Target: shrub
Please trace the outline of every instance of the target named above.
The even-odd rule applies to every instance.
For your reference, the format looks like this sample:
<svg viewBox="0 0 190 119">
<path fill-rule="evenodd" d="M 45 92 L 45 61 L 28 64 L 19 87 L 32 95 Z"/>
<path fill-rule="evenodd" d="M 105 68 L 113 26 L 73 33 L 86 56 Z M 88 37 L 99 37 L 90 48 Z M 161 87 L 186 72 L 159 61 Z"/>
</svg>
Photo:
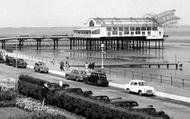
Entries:
<svg viewBox="0 0 190 119">
<path fill-rule="evenodd" d="M 0 101 L 9 101 L 15 99 L 16 95 L 14 92 L 10 91 L 0 91 Z"/>
<path fill-rule="evenodd" d="M 19 76 L 19 80 L 32 83 L 32 84 L 36 84 L 40 86 L 41 86 L 45 85 L 43 84 L 47 82 L 41 79 L 35 78 L 34 78 L 30 76 L 22 74 Z"/>
<path fill-rule="evenodd" d="M 11 107 L 15 106 L 16 100 L 15 102 L 16 96 L 16 94 L 14 92 L 10 91 L 0 91 L 0 107 Z"/>
</svg>

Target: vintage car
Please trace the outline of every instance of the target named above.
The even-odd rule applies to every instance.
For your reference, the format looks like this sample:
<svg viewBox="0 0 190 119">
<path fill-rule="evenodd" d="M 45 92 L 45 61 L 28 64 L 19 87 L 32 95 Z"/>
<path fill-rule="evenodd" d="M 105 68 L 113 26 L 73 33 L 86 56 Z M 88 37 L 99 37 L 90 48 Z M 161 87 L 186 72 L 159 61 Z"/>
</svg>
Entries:
<svg viewBox="0 0 190 119">
<path fill-rule="evenodd" d="M 71 71 L 66 73 L 65 77 L 67 77 L 65 78 L 69 80 L 82 81 L 86 78 L 87 78 L 87 75 L 85 71 L 84 70 L 72 69 Z"/>
<path fill-rule="evenodd" d="M 142 80 L 132 80 L 127 84 L 125 86 L 125 91 L 128 93 L 132 92 L 137 93 L 140 95 L 144 95 L 142 94 L 149 95 L 155 95 L 155 89 L 153 87 L 147 86 L 146 82 Z"/>
<path fill-rule="evenodd" d="M 23 60 L 25 59 L 22 59 L 18 58 L 20 59 L 15 59 L 13 60 L 13 64 L 11 64 L 15 67 L 22 68 L 26 68 L 27 67 L 27 63 Z"/>
<path fill-rule="evenodd" d="M 46 64 L 42 62 L 37 62 L 36 64 L 35 62 L 34 71 L 37 72 L 41 72 L 48 73 L 49 72 L 49 68 L 45 66 L 47 65 Z"/>
<path fill-rule="evenodd" d="M 104 71 L 100 70 L 90 70 L 85 72 L 87 72 L 87 78 L 84 79 L 84 83 L 88 84 L 92 84 L 98 86 L 108 86 L 109 82 L 107 79 L 106 74 Z"/>
<path fill-rule="evenodd" d="M 6 56 L 6 59 L 5 64 L 8 65 L 13 66 L 14 60 L 15 60 L 14 57 Z"/>
<path fill-rule="evenodd" d="M 91 96 L 90 98 L 94 100 L 97 100 L 102 102 L 109 103 L 113 105 L 127 109 L 130 109 L 138 106 L 138 103 L 136 101 L 130 100 L 123 100 L 121 97 L 115 98 L 110 99 L 108 96 L 104 95 L 100 95 L 96 96 Z"/>
</svg>

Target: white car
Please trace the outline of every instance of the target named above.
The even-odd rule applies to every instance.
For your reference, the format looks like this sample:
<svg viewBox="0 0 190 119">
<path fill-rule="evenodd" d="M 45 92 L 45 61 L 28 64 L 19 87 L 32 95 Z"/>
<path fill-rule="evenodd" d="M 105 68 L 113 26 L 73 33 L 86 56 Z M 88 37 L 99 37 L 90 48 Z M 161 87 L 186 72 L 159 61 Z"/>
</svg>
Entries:
<svg viewBox="0 0 190 119">
<path fill-rule="evenodd" d="M 127 84 L 125 86 L 125 91 L 128 93 L 132 92 L 137 93 L 140 95 L 144 95 L 142 94 L 149 95 L 155 95 L 155 89 L 153 87 L 147 86 L 146 82 L 142 80 L 132 80 Z"/>
</svg>

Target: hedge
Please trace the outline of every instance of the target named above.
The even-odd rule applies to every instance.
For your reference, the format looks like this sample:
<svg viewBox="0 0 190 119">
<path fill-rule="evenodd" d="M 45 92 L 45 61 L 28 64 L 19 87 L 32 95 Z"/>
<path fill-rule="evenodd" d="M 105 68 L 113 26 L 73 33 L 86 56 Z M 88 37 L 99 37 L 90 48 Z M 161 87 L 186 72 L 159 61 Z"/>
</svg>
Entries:
<svg viewBox="0 0 190 119">
<path fill-rule="evenodd" d="M 29 82 L 33 84 L 37 84 L 37 85 L 42 86 L 45 85 L 43 84 L 47 82 L 41 79 L 35 78 L 34 78 L 30 76 L 22 74 L 19 76 L 19 80 Z"/>
<path fill-rule="evenodd" d="M 45 93 L 42 86 L 39 86 L 39 85 L 24 81 L 20 80 L 18 82 L 18 92 L 24 95 L 35 98 L 36 99 L 43 100 L 44 96 L 45 97 L 44 93 Z"/>
</svg>

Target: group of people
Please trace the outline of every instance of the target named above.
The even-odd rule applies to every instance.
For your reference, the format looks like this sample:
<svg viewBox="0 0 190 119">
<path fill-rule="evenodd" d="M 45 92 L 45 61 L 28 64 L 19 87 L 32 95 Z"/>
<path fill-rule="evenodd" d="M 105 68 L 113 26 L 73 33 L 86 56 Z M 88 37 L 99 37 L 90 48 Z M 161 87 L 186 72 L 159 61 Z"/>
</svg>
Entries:
<svg viewBox="0 0 190 119">
<path fill-rule="evenodd" d="M 68 70 L 68 68 L 70 68 L 69 62 L 67 61 L 63 62 L 62 60 L 60 63 L 60 69 L 61 71 Z"/>
<path fill-rule="evenodd" d="M 85 67 L 87 69 L 94 69 L 95 65 L 95 63 L 94 62 L 90 63 L 86 62 Z"/>
</svg>

